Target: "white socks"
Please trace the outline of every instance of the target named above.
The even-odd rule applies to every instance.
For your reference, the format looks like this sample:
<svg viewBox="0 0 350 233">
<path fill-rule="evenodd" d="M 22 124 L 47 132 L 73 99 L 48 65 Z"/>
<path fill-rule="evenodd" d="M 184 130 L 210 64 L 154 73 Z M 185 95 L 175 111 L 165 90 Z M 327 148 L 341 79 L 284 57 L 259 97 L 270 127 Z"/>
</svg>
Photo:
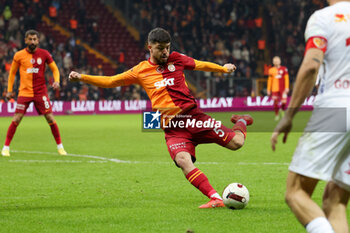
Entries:
<svg viewBox="0 0 350 233">
<path fill-rule="evenodd" d="M 212 198 L 216 198 L 222 200 L 221 196 L 220 196 L 217 192 L 213 194 L 209 197 Z"/>
<path fill-rule="evenodd" d="M 236 122 L 238 123 L 239 122 L 243 122 L 246 126 L 247 124 L 246 120 L 242 119 L 240 119 Z"/>
<path fill-rule="evenodd" d="M 4 144 L 3 149 L 4 150 L 9 150 L 10 149 L 9 146 L 5 146 Z"/>
<path fill-rule="evenodd" d="M 306 229 L 308 233 L 334 233 L 334 231 L 329 221 L 324 217 L 318 217 L 314 219 L 306 225 Z"/>
<path fill-rule="evenodd" d="M 63 144 L 62 143 L 57 145 L 57 149 L 59 149 L 63 148 Z"/>
</svg>

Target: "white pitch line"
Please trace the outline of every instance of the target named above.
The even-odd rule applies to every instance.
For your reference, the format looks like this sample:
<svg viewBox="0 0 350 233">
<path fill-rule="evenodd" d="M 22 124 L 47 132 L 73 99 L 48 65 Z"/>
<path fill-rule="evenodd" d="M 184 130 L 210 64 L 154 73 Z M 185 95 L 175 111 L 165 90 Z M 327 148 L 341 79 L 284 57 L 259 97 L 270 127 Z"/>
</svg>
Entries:
<svg viewBox="0 0 350 233">
<path fill-rule="evenodd" d="M 115 158 L 108 158 L 100 156 L 92 155 L 90 155 L 74 154 L 69 153 L 65 156 L 77 157 L 94 159 L 101 160 L 104 162 L 110 161 L 109 162 L 117 163 L 142 164 L 170 164 L 173 162 L 152 161 L 136 161 L 122 160 Z M 265 162 L 259 162 L 261 163 L 253 162 L 238 162 L 238 165 L 289 165 L 289 163 L 285 163 Z M 11 150 L 14 152 L 30 154 L 42 154 L 57 155 L 57 153 L 53 152 L 33 151 L 15 150 Z M 215 165 L 226 164 L 228 163 L 220 162 L 196 162 L 196 164 L 204 164 Z M 39 160 L 32 160 L 35 161 L 41 161 Z M 45 160 L 40 160 L 43 161 Z M 75 162 L 70 162 L 73 163 Z"/>
<path fill-rule="evenodd" d="M 73 154 L 69 153 L 65 156 L 77 157 L 88 158 L 106 161 L 108 161 L 116 163 L 132 163 L 151 164 L 149 163 L 156 164 L 169 164 L 172 162 L 153 161 L 152 162 L 148 161 L 134 161 L 122 160 L 115 158 L 108 158 L 100 156 L 93 155 L 89 155 Z M 32 154 L 48 154 L 57 155 L 57 153 L 53 152 L 32 151 L 13 150 L 12 151 L 14 152 Z M 220 164 L 224 164 L 225 163 L 211 162 L 197 162 L 197 164 L 212 164 L 216 165 Z"/>
<path fill-rule="evenodd" d="M 21 163 L 83 163 L 83 161 L 71 160 L 22 160 L 16 159 L 18 160 L 14 160 L 10 159 L 12 160 L 7 160 L 10 162 Z M 89 163 L 107 163 L 107 161 L 100 161 L 99 161 L 90 160 L 85 162 Z"/>
<path fill-rule="evenodd" d="M 285 163 L 269 162 L 263 162 L 259 163 L 255 162 L 240 162 L 237 164 L 242 165 L 288 165 L 291 163 Z"/>
<path fill-rule="evenodd" d="M 120 160 L 116 158 L 108 158 L 99 156 L 89 155 L 73 154 L 69 153 L 65 156 L 77 157 L 88 158 L 101 160 L 114 162 L 115 163 L 133 163 L 132 161 L 128 161 Z M 13 150 L 13 152 L 25 153 L 30 154 L 50 154 L 57 155 L 57 153 L 51 152 L 33 151 L 29 151 Z"/>
</svg>

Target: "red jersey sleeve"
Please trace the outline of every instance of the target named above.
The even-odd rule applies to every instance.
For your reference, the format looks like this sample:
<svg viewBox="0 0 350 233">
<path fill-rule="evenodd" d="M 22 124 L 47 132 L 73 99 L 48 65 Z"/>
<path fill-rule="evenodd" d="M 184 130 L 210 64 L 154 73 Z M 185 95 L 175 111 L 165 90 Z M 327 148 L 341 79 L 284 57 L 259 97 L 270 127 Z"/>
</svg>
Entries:
<svg viewBox="0 0 350 233">
<path fill-rule="evenodd" d="M 189 70 L 193 70 L 195 67 L 195 60 L 192 58 L 183 54 L 182 54 L 175 52 L 173 53 L 176 53 L 178 55 L 182 62 L 183 63 L 184 69 Z"/>
<path fill-rule="evenodd" d="M 51 54 L 46 50 L 45 49 L 46 60 L 46 64 L 49 64 L 53 62 L 53 59 Z"/>
</svg>

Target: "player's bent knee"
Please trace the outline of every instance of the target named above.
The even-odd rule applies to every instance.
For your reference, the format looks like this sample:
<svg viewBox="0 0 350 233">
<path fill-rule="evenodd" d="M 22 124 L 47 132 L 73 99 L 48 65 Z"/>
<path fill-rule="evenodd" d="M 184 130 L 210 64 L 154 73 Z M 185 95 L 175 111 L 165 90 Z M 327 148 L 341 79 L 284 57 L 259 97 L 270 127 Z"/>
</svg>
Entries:
<svg viewBox="0 0 350 233">
<path fill-rule="evenodd" d="M 54 122 L 55 121 L 52 113 L 48 114 L 46 114 L 45 117 L 48 123 L 50 124 Z"/>
<path fill-rule="evenodd" d="M 244 140 L 245 141 L 243 136 L 241 135 L 235 135 L 231 140 L 226 146 L 226 148 L 233 150 L 237 150 L 241 148 L 244 144 Z"/>
<path fill-rule="evenodd" d="M 176 164 L 181 168 L 184 168 L 192 164 L 191 155 L 189 153 L 185 152 L 180 152 L 176 154 L 175 159 Z"/>
<path fill-rule="evenodd" d="M 23 114 L 17 113 L 16 113 L 13 118 L 13 121 L 18 124 L 20 123 L 23 117 Z"/>
<path fill-rule="evenodd" d="M 293 192 L 288 192 L 285 194 L 285 198 L 284 199 L 287 205 L 290 206 L 296 201 L 296 194 Z"/>
</svg>

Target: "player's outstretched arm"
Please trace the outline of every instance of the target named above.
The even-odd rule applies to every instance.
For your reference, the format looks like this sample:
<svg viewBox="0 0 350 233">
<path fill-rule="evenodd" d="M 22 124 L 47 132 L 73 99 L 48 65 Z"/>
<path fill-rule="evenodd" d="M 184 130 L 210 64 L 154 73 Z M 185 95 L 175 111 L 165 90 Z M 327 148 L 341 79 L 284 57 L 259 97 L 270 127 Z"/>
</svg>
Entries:
<svg viewBox="0 0 350 233">
<path fill-rule="evenodd" d="M 323 51 L 319 49 L 312 48 L 307 51 L 297 75 L 296 81 L 293 92 L 291 100 L 287 109 L 285 115 L 276 127 L 271 137 L 271 146 L 273 151 L 275 150 L 277 142 L 278 135 L 282 133 L 284 134 L 283 141 L 285 143 L 287 139 L 288 134 L 292 127 L 292 121 L 295 115 L 298 111 L 300 107 L 312 90 L 315 84 L 316 79 L 319 68 L 323 61 L 324 55 Z"/>
<path fill-rule="evenodd" d="M 51 70 L 53 74 L 54 80 L 54 84 L 53 82 L 52 87 L 55 91 L 56 90 L 60 88 L 60 77 L 59 70 L 55 62 L 54 61 L 49 64 L 48 65 Z"/>
<path fill-rule="evenodd" d="M 117 75 L 111 76 L 97 76 L 91 75 L 81 74 L 77 72 L 73 71 L 69 74 L 69 80 L 73 82 L 77 81 L 81 81 L 90 84 L 103 88 L 113 88 L 113 87 L 129 85 L 137 82 L 136 76 L 134 75 L 132 70 L 130 70 L 123 73 Z"/>
<path fill-rule="evenodd" d="M 14 97 L 13 88 L 13 86 L 15 79 L 16 74 L 19 67 L 19 64 L 14 60 L 13 59 L 10 70 L 8 80 L 8 85 L 6 97 L 8 99 L 10 99 Z"/>
<path fill-rule="evenodd" d="M 223 66 L 210 62 L 195 60 L 195 66 L 194 70 L 204 71 L 209 72 L 215 72 L 230 73 L 234 72 L 236 70 L 236 66 L 235 65 L 230 63 L 226 64 Z"/>
</svg>

